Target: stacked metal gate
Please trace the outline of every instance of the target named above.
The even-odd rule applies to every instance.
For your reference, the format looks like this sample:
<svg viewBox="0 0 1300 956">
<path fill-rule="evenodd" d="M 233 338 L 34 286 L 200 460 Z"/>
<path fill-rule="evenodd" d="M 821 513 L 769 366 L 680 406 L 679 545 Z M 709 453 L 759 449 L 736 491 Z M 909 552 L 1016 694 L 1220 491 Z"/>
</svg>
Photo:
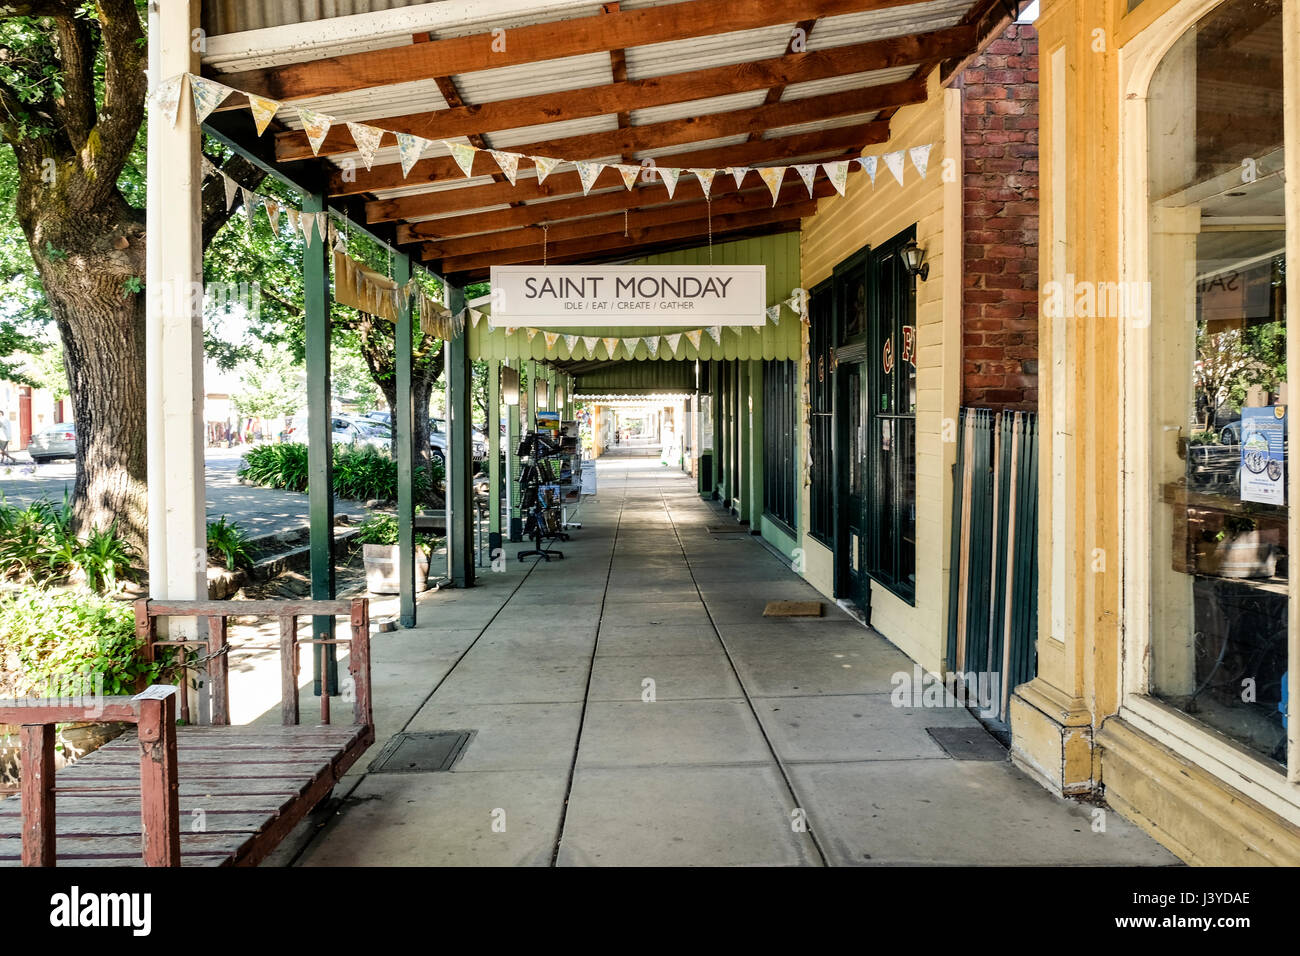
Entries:
<svg viewBox="0 0 1300 956">
<path fill-rule="evenodd" d="M 948 632 L 948 664 L 951 671 L 963 675 L 968 687 L 990 687 L 989 699 L 980 702 L 983 717 L 1006 724 L 1010 691 L 1036 675 L 1037 593 L 1038 416 L 1023 412 L 996 412 L 986 409 L 962 409 L 959 420 L 957 461 L 954 466 L 953 524 Z"/>
</svg>

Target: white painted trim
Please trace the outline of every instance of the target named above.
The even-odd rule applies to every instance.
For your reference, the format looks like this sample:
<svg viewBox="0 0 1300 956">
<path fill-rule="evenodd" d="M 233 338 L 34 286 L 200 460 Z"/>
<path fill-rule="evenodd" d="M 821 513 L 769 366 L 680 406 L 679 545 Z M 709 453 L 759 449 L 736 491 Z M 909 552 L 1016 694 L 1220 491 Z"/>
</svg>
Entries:
<svg viewBox="0 0 1300 956">
<path fill-rule="evenodd" d="M 1151 348 L 1150 328 L 1124 322 L 1120 334 L 1120 355 L 1124 366 L 1119 399 L 1120 433 L 1125 436 L 1121 485 L 1124 520 L 1121 524 L 1123 570 L 1119 683 L 1120 715 L 1139 729 L 1290 821 L 1300 825 L 1300 790 L 1293 766 L 1291 778 L 1222 734 L 1147 695 L 1150 684 L 1150 566 L 1151 514 L 1149 409 Z M 1118 222 L 1129 225 L 1120 234 L 1120 279 L 1125 282 L 1144 282 L 1150 278 L 1149 210 L 1147 196 L 1147 92 L 1158 66 L 1183 35 L 1224 0 L 1187 0 L 1177 4 L 1119 50 L 1120 90 L 1120 198 Z M 1292 571 L 1288 617 L 1292 675 L 1292 710 L 1295 706 L 1297 647 L 1297 572 Z M 1288 116 L 1300 106 L 1294 67 L 1288 75 Z M 1300 0 L 1285 0 L 1286 23 L 1300 24 Z M 1299 212 L 1289 222 L 1290 258 L 1296 258 Z M 1300 336 L 1288 336 L 1288 361 L 1300 354 Z M 1299 475 L 1290 475 L 1293 503 Z M 1293 546 L 1298 522 L 1290 521 Z M 1292 316 L 1297 308 L 1296 296 L 1290 296 Z M 1298 759 L 1294 742 L 1291 748 L 1292 764 Z M 1288 135 L 1294 131 L 1295 119 L 1290 116 Z"/>
<path fill-rule="evenodd" d="M 355 52 L 355 48 L 373 49 L 411 43 L 411 34 L 428 31 L 446 35 L 485 31 L 491 28 L 517 26 L 525 22 L 558 19 L 575 10 L 591 12 L 594 0 L 494 0 L 488 5 L 479 0 L 442 0 L 418 5 L 207 37 L 203 63 L 221 64 L 223 70 L 249 69 L 312 60 L 321 56 Z M 320 48 L 331 48 L 327 54 Z"/>
</svg>

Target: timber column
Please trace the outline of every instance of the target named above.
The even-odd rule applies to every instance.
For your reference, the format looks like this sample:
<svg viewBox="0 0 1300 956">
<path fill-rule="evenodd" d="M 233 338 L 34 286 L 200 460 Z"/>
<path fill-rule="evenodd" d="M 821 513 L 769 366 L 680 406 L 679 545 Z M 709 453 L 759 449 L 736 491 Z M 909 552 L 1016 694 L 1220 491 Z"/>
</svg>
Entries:
<svg viewBox="0 0 1300 956">
<path fill-rule="evenodd" d="M 472 481 L 473 456 L 471 406 L 471 365 L 469 357 L 468 327 L 445 344 L 448 351 L 446 364 L 449 395 L 448 420 L 447 495 L 451 514 L 447 529 L 451 579 L 454 587 L 472 587 L 474 583 L 474 540 L 475 520 Z M 461 313 L 467 308 L 463 289 L 448 283 L 446 287 L 447 305 L 454 316 Z"/>
</svg>

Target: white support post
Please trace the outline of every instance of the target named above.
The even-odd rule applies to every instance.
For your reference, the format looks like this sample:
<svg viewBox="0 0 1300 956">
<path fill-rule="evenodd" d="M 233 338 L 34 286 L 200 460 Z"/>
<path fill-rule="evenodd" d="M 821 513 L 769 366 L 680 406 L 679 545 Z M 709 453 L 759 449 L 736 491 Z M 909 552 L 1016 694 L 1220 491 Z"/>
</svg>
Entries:
<svg viewBox="0 0 1300 956">
<path fill-rule="evenodd" d="M 185 87 L 175 124 L 168 123 L 161 109 L 149 110 L 147 164 L 146 365 L 149 511 L 148 534 L 150 591 L 152 598 L 207 599 L 203 397 L 202 279 L 200 134 Z M 155 0 L 149 4 L 149 67 L 151 90 L 163 80 L 187 72 L 198 73 L 199 57 L 192 44 L 199 24 L 199 0 Z M 197 635 L 197 620 L 172 620 L 173 640 Z"/>
</svg>

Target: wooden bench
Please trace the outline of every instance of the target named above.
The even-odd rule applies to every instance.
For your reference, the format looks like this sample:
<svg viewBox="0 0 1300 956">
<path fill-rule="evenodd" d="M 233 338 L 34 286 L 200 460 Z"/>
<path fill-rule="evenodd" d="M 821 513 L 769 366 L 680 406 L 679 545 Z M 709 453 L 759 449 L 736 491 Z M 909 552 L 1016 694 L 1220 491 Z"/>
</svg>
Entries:
<svg viewBox="0 0 1300 956">
<path fill-rule="evenodd" d="M 137 601 L 136 625 L 151 659 L 164 647 L 176 655 L 198 646 L 204 653 L 212 695 L 212 723 L 201 726 L 175 724 L 187 710 L 185 695 L 172 693 L 157 701 L 130 697 L 0 701 L 0 724 L 19 724 L 22 767 L 20 799 L 0 800 L 0 866 L 257 865 L 320 803 L 375 739 L 371 697 L 368 601 Z M 282 695 L 281 726 L 229 725 L 228 618 L 234 615 L 279 618 Z M 330 725 L 330 695 L 322 693 L 320 726 L 299 726 L 299 646 L 348 645 L 352 719 L 349 725 Z M 54 725 L 89 719 L 132 723 L 136 728 L 58 772 L 54 772 Z M 159 641 L 155 626 L 159 617 L 207 617 L 209 637 L 201 641 Z M 298 638 L 299 617 L 348 616 L 352 636 L 330 640 Z"/>
</svg>

